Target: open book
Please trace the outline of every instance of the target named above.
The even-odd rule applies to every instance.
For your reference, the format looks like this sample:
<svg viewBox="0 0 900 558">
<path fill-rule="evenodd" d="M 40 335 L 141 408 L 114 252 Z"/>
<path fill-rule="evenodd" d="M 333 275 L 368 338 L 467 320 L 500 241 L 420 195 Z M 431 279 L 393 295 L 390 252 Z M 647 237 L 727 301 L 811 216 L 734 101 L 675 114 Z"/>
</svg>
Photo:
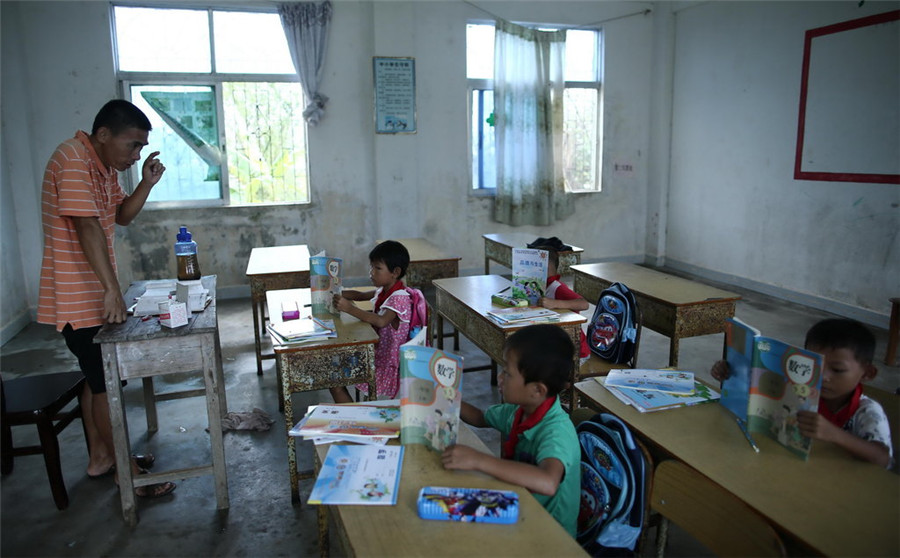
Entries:
<svg viewBox="0 0 900 558">
<path fill-rule="evenodd" d="M 721 403 L 736 416 L 739 422 L 749 433 L 756 432 L 762 433 L 774 439 L 802 458 L 807 460 L 811 445 L 811 439 L 800 434 L 797 422 L 797 412 L 801 410 L 817 411 L 821 390 L 823 359 L 821 355 L 760 334 L 758 330 L 735 318 L 728 318 L 726 322 L 726 358 L 731 373 L 722 385 Z"/>
<path fill-rule="evenodd" d="M 340 314 L 334 306 L 333 299 L 334 295 L 340 295 L 342 291 L 342 262 L 341 258 L 328 257 L 324 251 L 310 258 L 311 309 L 313 314 L 320 314 L 327 313 L 336 315 Z"/>
</svg>

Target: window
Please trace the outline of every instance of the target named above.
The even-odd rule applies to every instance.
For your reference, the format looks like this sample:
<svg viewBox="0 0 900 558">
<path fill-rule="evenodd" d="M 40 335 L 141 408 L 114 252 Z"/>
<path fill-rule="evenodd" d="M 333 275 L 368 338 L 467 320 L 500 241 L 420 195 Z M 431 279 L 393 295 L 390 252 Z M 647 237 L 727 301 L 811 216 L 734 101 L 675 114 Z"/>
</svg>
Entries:
<svg viewBox="0 0 900 558">
<path fill-rule="evenodd" d="M 564 173 L 567 191 L 600 191 L 600 159 L 602 139 L 601 34 L 595 30 L 567 30 L 564 106 Z M 493 190 L 496 184 L 493 105 L 493 72 L 494 24 L 467 24 L 467 68 L 469 103 L 469 127 L 471 170 L 473 190 Z"/>
<path fill-rule="evenodd" d="M 159 205 L 231 205 L 309 202 L 306 127 L 302 114 L 305 104 L 278 14 L 272 13 L 202 9 L 179 9 L 114 6 L 113 15 L 117 68 L 124 95 L 147 114 L 154 129 L 144 153 L 160 151 L 160 159 L 167 166 L 165 177 L 153 190 L 147 202 Z M 132 168 L 130 179 L 134 185 L 140 180 L 140 168 Z"/>
</svg>

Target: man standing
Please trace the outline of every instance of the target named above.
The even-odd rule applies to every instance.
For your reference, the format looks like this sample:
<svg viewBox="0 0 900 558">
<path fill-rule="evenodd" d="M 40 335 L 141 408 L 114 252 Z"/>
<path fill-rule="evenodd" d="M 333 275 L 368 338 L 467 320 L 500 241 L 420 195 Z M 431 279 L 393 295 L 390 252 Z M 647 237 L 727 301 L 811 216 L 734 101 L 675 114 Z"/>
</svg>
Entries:
<svg viewBox="0 0 900 558">
<path fill-rule="evenodd" d="M 118 183 L 118 172 L 126 170 L 139 160 L 142 148 L 147 144 L 151 124 L 144 113 L 128 101 L 112 100 L 102 107 L 95 118 L 90 136 L 81 130 L 72 138 L 59 145 L 47 164 L 43 179 L 42 198 L 44 245 L 39 297 L 38 323 L 53 324 L 62 333 L 70 350 L 77 358 L 87 381 L 80 401 L 91 454 L 86 474 L 92 478 L 104 477 L 115 472 L 113 437 L 100 346 L 92 341 L 104 323 L 122 323 L 126 318 L 126 307 L 117 277 L 113 243 L 116 223 L 125 227 L 138 215 L 151 191 L 166 169 L 156 158 L 159 152 L 152 152 L 143 163 L 140 182 L 131 195 L 126 195 Z M 136 495 L 143 497 L 161 497 L 175 490 L 174 483 L 166 482 L 136 488 Z M 153 456 L 132 456 L 132 472 L 139 475 L 140 467 L 152 466 Z"/>
</svg>

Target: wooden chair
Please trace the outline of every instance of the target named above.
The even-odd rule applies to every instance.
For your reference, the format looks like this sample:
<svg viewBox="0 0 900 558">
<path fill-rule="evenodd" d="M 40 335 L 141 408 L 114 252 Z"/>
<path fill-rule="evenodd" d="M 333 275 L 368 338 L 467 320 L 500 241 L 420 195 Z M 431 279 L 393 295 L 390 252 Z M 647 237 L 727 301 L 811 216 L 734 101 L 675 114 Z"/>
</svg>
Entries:
<svg viewBox="0 0 900 558">
<path fill-rule="evenodd" d="M 12 472 L 14 465 L 14 457 L 42 453 L 56 506 L 60 510 L 66 509 L 69 503 L 62 473 L 58 440 L 57 436 L 73 419 L 82 417 L 78 397 L 82 391 L 85 379 L 81 372 L 63 372 L 61 373 L 37 374 L 4 381 L 0 377 L 0 405 L 2 409 L 2 474 L 6 475 Z M 38 427 L 39 445 L 13 447 L 11 426 L 33 424 Z M 74 407 L 64 411 L 73 401 Z"/>
<path fill-rule="evenodd" d="M 677 460 L 665 460 L 656 465 L 651 500 L 651 508 L 663 517 L 657 532 L 657 558 L 664 555 L 667 527 L 666 520 L 671 520 L 718 556 L 786 556 L 783 543 L 774 528 L 761 516 L 740 500 L 694 469 Z"/>
</svg>

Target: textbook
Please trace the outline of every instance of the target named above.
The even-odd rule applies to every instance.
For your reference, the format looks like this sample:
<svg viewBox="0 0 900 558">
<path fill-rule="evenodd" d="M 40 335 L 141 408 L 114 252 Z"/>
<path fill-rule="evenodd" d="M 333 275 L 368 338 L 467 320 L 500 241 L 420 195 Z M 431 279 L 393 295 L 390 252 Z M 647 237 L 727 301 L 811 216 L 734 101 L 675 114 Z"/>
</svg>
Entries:
<svg viewBox="0 0 900 558">
<path fill-rule="evenodd" d="M 677 394 L 624 387 L 614 387 L 609 385 L 606 377 L 595 377 L 596 381 L 602 385 L 613 395 L 623 403 L 634 407 L 640 412 L 651 412 L 695 405 L 720 400 L 720 394 L 707 385 L 695 380 L 692 394 Z"/>
<path fill-rule="evenodd" d="M 326 256 L 324 251 L 310 258 L 310 272 L 311 306 L 313 315 L 327 313 L 337 315 L 338 311 L 334 305 L 333 297 L 342 293 L 342 259 Z"/>
<path fill-rule="evenodd" d="M 338 444 L 330 446 L 323 462 L 308 500 L 308 504 L 341 505 L 396 505 L 398 487 L 402 470 L 403 446 L 342 445 Z"/>
<path fill-rule="evenodd" d="M 721 402 L 736 417 L 752 445 L 756 448 L 750 433 L 757 432 L 769 436 L 803 459 L 807 459 L 811 445 L 811 439 L 800 434 L 797 422 L 797 412 L 801 410 L 817 411 L 822 379 L 823 357 L 818 354 L 773 338 L 762 336 L 758 330 L 735 318 L 727 318 L 726 323 L 726 357 L 730 370 L 729 377 L 722 383 Z"/>
<path fill-rule="evenodd" d="M 488 312 L 487 316 L 499 324 L 504 325 L 531 323 L 552 322 L 559 321 L 559 313 L 550 309 L 539 307 L 529 307 L 525 308 L 513 307 L 508 308 L 493 309 Z"/>
<path fill-rule="evenodd" d="M 606 385 L 618 388 L 629 388 L 685 395 L 693 394 L 695 387 L 694 374 L 690 372 L 671 370 L 624 369 L 611 369 L 606 377 Z"/>
<path fill-rule="evenodd" d="M 402 444 L 425 444 L 429 449 L 440 451 L 456 443 L 459 427 L 461 400 L 461 386 L 463 374 L 463 358 L 436 348 L 415 344 L 411 341 L 400 346 L 400 397 L 401 423 L 400 436 Z"/>
<path fill-rule="evenodd" d="M 400 408 L 396 405 L 371 405 L 353 404 L 318 405 L 310 409 L 304 418 L 289 431 L 289 435 L 313 438 L 336 435 L 348 439 L 363 437 L 378 437 L 395 438 L 399 436 L 400 426 Z"/>
<path fill-rule="evenodd" d="M 512 253 L 512 291 L 511 296 L 515 299 L 527 299 L 530 306 L 536 305 L 545 292 L 548 273 L 548 252 L 543 250 L 523 248 L 513 248 Z"/>
</svg>

